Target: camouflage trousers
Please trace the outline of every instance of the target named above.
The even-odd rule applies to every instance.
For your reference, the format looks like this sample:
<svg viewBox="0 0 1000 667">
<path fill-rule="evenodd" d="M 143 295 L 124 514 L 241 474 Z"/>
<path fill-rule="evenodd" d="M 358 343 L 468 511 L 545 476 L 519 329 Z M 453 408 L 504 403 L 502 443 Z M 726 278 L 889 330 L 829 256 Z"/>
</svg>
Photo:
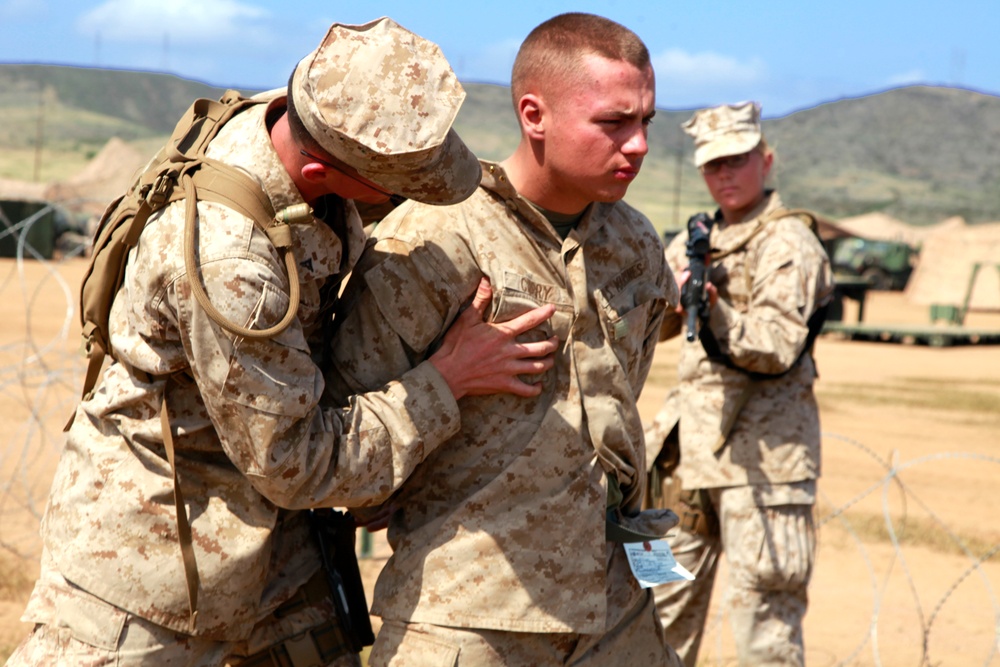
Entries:
<svg viewBox="0 0 1000 667">
<path fill-rule="evenodd" d="M 812 513 L 813 493 L 803 494 L 793 486 L 769 487 L 770 494 L 762 494 L 759 488 L 746 486 L 709 490 L 708 494 L 719 517 L 720 535 L 707 535 L 681 530 L 669 540 L 676 559 L 697 577 L 694 581 L 671 582 L 654 588 L 657 609 L 668 643 L 675 648 L 687 667 L 694 667 L 704 632 L 719 555 L 725 553 L 729 571 L 728 595 L 724 605 L 729 614 L 740 666 L 801 666 L 805 663 L 802 623 L 807 607 L 807 591 L 815 556 L 815 529 Z"/>
<path fill-rule="evenodd" d="M 319 628 L 327 628 L 335 613 L 330 599 L 303 592 L 257 624 L 246 641 L 226 642 L 187 635 L 159 626 L 105 602 L 65 581 L 58 573 L 45 567 L 43 558 L 43 570 L 22 620 L 36 623 L 32 631 L 9 658 L 6 667 L 58 666 L 63 667 L 215 667 L 264 666 L 285 667 L 361 667 L 360 657 L 326 634 L 321 643 L 331 656 L 328 660 L 316 659 L 317 651 L 311 640 Z"/>
<path fill-rule="evenodd" d="M 368 661 L 369 667 L 504 667 L 511 665 L 594 667 L 618 667 L 622 665 L 682 667 L 680 659 L 663 639 L 662 630 L 655 613 L 652 595 L 646 595 L 615 628 L 601 636 L 564 633 L 523 633 L 448 627 L 419 623 L 384 621 Z"/>
</svg>

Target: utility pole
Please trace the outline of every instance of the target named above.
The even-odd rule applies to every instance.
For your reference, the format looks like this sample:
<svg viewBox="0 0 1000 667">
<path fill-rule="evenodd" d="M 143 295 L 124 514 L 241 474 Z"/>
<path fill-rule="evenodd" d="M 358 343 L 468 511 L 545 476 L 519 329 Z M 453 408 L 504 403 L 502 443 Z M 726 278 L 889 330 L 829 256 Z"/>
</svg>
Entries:
<svg viewBox="0 0 1000 667">
<path fill-rule="evenodd" d="M 677 150 L 677 157 L 675 171 L 674 198 L 674 215 L 673 230 L 680 229 L 680 199 L 684 151 L 684 136 L 682 132 L 678 132 L 680 139 Z"/>
<path fill-rule="evenodd" d="M 44 140 L 44 99 L 45 93 L 43 81 L 39 80 L 39 98 L 38 109 L 36 117 L 36 125 L 35 146 L 34 159 L 33 180 L 36 182 L 40 181 L 42 155 L 42 151 Z"/>
</svg>

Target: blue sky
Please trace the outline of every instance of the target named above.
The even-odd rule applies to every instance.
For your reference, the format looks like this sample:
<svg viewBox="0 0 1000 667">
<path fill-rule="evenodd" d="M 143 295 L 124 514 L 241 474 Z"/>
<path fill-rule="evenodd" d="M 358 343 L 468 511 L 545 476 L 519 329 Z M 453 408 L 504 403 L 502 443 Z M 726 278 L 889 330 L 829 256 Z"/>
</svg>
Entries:
<svg viewBox="0 0 1000 667">
<path fill-rule="evenodd" d="M 259 89 L 282 86 L 296 61 L 315 47 L 331 22 L 360 23 L 385 15 L 440 45 L 462 81 L 509 83 L 509 72 L 518 44 L 537 23 L 564 11 L 589 11 L 617 20 L 637 32 L 650 49 L 656 70 L 658 108 L 685 109 L 749 99 L 758 100 L 769 118 L 837 99 L 865 95 L 906 84 L 952 85 L 1000 95 L 1000 2 L 989 0 L 904 2 L 900 0 L 789 1 L 697 0 L 681 3 L 664 0 L 535 1 L 413 0 L 281 0 L 0 0 L 0 63 L 28 62 L 164 71 L 215 85 Z"/>
</svg>

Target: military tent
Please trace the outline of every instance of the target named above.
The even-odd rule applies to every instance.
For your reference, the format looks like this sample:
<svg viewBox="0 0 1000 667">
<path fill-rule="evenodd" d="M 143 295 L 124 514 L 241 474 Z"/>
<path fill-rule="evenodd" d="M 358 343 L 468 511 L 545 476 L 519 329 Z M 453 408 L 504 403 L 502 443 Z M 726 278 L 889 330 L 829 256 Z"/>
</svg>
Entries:
<svg viewBox="0 0 1000 667">
<path fill-rule="evenodd" d="M 906 288 L 907 298 L 917 304 L 963 306 L 966 293 L 970 294 L 969 309 L 975 311 L 1000 312 L 1000 222 L 971 225 L 957 224 L 953 218 L 934 227 L 923 241 L 919 262 Z M 969 292 L 974 269 L 978 263 L 979 267 Z"/>
</svg>

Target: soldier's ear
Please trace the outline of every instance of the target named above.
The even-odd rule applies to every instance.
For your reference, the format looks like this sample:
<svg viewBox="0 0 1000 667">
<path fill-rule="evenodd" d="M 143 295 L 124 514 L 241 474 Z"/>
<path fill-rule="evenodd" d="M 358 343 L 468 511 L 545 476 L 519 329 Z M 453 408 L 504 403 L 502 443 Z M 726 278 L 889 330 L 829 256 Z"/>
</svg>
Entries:
<svg viewBox="0 0 1000 667">
<path fill-rule="evenodd" d="M 539 95 L 529 93 L 522 96 L 518 102 L 517 110 L 522 129 L 527 137 L 531 139 L 540 140 L 544 138 L 545 126 L 548 119 L 548 111 L 544 102 Z"/>
<path fill-rule="evenodd" d="M 308 182 L 313 183 L 319 183 L 325 180 L 332 170 L 319 162 L 311 161 L 302 166 L 301 170 L 302 178 Z"/>
</svg>

